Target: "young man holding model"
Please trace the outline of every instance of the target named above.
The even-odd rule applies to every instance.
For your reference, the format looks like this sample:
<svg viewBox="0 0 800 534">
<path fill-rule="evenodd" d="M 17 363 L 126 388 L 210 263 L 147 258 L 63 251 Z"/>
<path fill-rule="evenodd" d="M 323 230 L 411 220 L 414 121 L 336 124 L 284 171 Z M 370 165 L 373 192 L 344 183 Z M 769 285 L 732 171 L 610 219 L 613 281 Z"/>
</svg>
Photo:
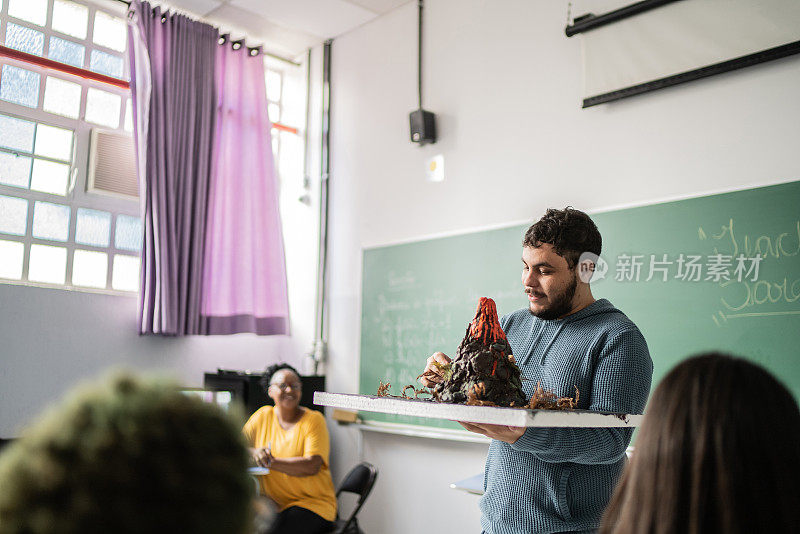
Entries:
<svg viewBox="0 0 800 534">
<path fill-rule="evenodd" d="M 594 300 L 589 283 L 594 262 L 579 261 L 585 252 L 596 258 L 601 252 L 601 236 L 594 222 L 583 212 L 568 208 L 564 210 L 549 209 L 544 216 L 527 230 L 523 241 L 522 282 L 530 305 L 501 318 L 501 324 L 523 376 L 530 380 L 522 381 L 526 396 L 530 398 L 537 383 L 560 396 L 574 396 L 576 386 L 580 393 L 578 408 L 621 413 L 642 413 L 648 397 L 652 375 L 652 361 L 644 338 L 634 323 L 605 299 Z M 625 453 L 633 430 L 622 428 L 527 428 L 485 424 L 461 423 L 466 429 L 492 438 L 485 466 L 484 494 L 480 502 L 482 528 L 486 534 L 592 532 L 596 529 L 625 463 Z M 445 364 L 451 360 L 440 351 L 428 358 L 422 383 L 430 388 L 442 380 L 441 372 L 434 362 Z"/>
</svg>

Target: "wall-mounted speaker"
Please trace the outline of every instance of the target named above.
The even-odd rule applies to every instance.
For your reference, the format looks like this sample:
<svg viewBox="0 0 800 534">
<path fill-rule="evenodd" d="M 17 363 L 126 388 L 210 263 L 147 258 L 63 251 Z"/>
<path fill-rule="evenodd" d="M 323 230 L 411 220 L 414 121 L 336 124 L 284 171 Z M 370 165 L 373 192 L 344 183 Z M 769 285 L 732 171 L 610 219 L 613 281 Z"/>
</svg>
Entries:
<svg viewBox="0 0 800 534">
<path fill-rule="evenodd" d="M 422 145 L 436 143 L 435 115 L 431 112 L 421 109 L 419 109 L 411 112 L 409 116 L 410 122 L 410 138 L 412 142 Z"/>
</svg>

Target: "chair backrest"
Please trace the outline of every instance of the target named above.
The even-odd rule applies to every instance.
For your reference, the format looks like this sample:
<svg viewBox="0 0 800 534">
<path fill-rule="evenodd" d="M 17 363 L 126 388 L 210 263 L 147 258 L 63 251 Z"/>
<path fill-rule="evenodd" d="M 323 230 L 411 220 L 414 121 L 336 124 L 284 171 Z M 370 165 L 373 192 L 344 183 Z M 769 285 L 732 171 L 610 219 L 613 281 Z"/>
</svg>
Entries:
<svg viewBox="0 0 800 534">
<path fill-rule="evenodd" d="M 371 463 L 363 462 L 354 467 L 346 476 L 340 485 L 336 493 L 337 498 L 342 491 L 358 494 L 359 498 L 357 504 L 347 520 L 343 525 L 340 531 L 346 531 L 356 516 L 373 487 L 377 476 L 377 470 Z"/>
</svg>

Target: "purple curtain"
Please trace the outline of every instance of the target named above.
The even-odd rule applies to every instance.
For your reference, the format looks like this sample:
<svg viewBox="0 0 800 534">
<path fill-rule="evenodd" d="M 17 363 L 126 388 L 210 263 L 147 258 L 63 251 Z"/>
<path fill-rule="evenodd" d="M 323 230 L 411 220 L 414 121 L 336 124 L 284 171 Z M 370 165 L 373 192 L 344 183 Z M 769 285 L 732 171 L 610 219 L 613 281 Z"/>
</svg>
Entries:
<svg viewBox="0 0 800 534">
<path fill-rule="evenodd" d="M 139 327 L 140 333 L 179 335 L 201 333 L 200 303 L 202 287 L 203 255 L 208 186 L 212 156 L 216 94 L 213 76 L 219 35 L 216 29 L 183 16 L 154 9 L 148 3 L 135 0 L 132 5 L 138 33 L 132 56 L 146 52 L 149 62 L 148 79 L 140 79 L 143 69 L 132 59 L 132 90 L 135 107 L 143 106 L 138 92 L 150 92 L 144 132 L 136 131 L 137 149 L 144 167 L 140 168 L 144 229 L 140 302 L 141 321 Z M 140 115 L 146 110 L 135 109 L 138 127 Z"/>
<path fill-rule="evenodd" d="M 252 332 L 264 335 L 289 333 L 287 288 L 277 184 L 271 139 L 271 124 L 268 118 L 263 59 L 259 52 L 254 55 L 244 46 L 234 50 L 230 45 L 217 47 L 216 80 L 218 108 L 209 197 L 202 299 L 202 313 L 204 325 L 209 334 L 227 334 L 241 332 Z"/>
<path fill-rule="evenodd" d="M 263 64 L 259 54 L 252 58 L 245 47 L 237 51 L 220 44 L 217 28 L 150 6 L 148 2 L 134 0 L 130 7 L 135 24 L 129 30 L 131 46 L 131 85 L 135 122 L 134 135 L 137 151 L 144 230 L 140 302 L 140 333 L 167 335 L 253 333 L 264 334 L 288 334 L 288 301 L 277 192 L 267 110 Z"/>
</svg>

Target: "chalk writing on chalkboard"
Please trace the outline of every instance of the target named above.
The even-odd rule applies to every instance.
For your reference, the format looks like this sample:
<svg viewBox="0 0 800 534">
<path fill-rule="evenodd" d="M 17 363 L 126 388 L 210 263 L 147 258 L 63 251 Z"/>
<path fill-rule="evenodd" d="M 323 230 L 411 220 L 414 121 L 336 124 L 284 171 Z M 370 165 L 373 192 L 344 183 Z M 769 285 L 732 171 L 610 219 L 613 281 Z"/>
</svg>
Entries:
<svg viewBox="0 0 800 534">
<path fill-rule="evenodd" d="M 758 280 L 728 280 L 719 285 L 726 290 L 724 296 L 720 297 L 721 308 L 711 317 L 717 326 L 723 326 L 728 320 L 749 318 L 800 315 L 800 276 L 794 277 L 785 275 L 781 278 L 762 278 Z M 737 234 L 736 218 L 731 217 L 718 234 L 712 234 L 712 238 L 718 242 L 714 249 L 735 257 L 740 254 L 746 257 L 761 257 L 767 266 L 773 263 L 780 267 L 779 272 L 793 272 L 787 268 L 790 263 L 796 264 L 795 258 L 800 254 L 800 220 L 794 220 L 785 227 L 777 228 L 770 234 Z M 767 309 L 770 305 L 798 303 L 789 309 Z"/>
</svg>

